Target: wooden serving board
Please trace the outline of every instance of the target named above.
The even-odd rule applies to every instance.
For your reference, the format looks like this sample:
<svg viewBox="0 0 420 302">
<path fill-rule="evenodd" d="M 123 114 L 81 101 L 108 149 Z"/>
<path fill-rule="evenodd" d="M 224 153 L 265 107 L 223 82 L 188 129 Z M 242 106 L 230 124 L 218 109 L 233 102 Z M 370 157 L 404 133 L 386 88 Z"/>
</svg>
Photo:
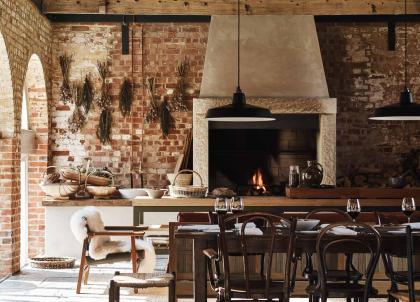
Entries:
<svg viewBox="0 0 420 302">
<path fill-rule="evenodd" d="M 318 199 L 323 198 L 327 199 L 348 198 L 358 198 L 381 199 L 398 199 L 408 197 L 420 198 L 420 188 L 407 188 L 403 189 L 385 188 L 352 188 L 338 187 L 336 188 L 286 188 L 286 196 L 290 198 L 297 199 Z"/>
</svg>

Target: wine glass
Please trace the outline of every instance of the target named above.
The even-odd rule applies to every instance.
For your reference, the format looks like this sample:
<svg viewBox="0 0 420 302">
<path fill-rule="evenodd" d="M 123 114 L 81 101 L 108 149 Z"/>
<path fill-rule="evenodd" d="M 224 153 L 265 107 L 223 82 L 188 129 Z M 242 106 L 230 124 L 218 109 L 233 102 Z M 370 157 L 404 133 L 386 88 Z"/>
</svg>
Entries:
<svg viewBox="0 0 420 302">
<path fill-rule="evenodd" d="M 226 214 L 228 211 L 229 206 L 228 203 L 227 199 L 223 198 L 216 198 L 214 208 L 216 213 L 219 214 Z"/>
<path fill-rule="evenodd" d="M 415 200 L 414 198 L 410 198 L 404 197 L 402 203 L 402 210 L 404 214 L 408 217 L 408 223 L 410 223 L 410 217 L 416 209 Z"/>
<path fill-rule="evenodd" d="M 243 197 L 232 197 L 231 200 L 230 205 L 230 209 L 233 214 L 240 213 L 243 211 L 244 211 L 244 202 Z M 238 218 L 236 218 L 236 223 L 239 223 Z"/>
<path fill-rule="evenodd" d="M 361 208 L 359 199 L 355 198 L 349 198 L 347 202 L 347 212 L 354 222 L 356 221 L 356 219 L 360 213 L 361 212 Z"/>
</svg>

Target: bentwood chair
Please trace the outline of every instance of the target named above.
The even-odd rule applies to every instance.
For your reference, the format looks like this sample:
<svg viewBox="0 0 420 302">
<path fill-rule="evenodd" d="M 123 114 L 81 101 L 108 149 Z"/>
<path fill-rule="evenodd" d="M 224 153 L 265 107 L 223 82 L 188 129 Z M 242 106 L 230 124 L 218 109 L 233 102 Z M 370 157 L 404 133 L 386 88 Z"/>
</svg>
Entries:
<svg viewBox="0 0 420 302">
<path fill-rule="evenodd" d="M 384 264 L 386 276 L 391 280 L 391 291 L 398 291 L 398 284 L 407 285 L 408 283 L 408 270 L 394 270 L 394 258 L 401 258 L 405 259 L 407 256 L 406 252 L 400 255 L 386 253 L 382 253 L 382 259 Z M 378 224 L 384 227 L 400 229 L 402 224 L 407 222 L 407 217 L 401 212 L 376 212 L 377 216 Z M 411 222 L 420 222 L 420 211 L 415 211 L 411 216 Z M 415 281 L 420 281 L 420 272 L 414 272 L 413 277 Z"/>
<path fill-rule="evenodd" d="M 318 280 L 316 284 L 309 285 L 306 289 L 312 300 L 316 300 L 320 297 L 322 302 L 326 302 L 328 298 L 343 298 L 366 302 L 373 293 L 372 284 L 373 275 L 380 256 L 382 241 L 378 231 L 371 226 L 363 223 L 344 222 L 346 223 L 332 224 L 322 229 L 317 238 L 316 247 L 316 255 L 318 275 Z M 331 281 L 329 268 L 327 264 L 327 254 L 332 253 L 338 253 L 345 254 L 348 250 L 366 253 L 368 254 L 368 260 L 365 272 L 365 279 L 364 284 L 335 281 Z M 344 227 L 354 227 L 357 231 L 357 235 L 349 234 L 334 234 L 334 229 Z"/>
<path fill-rule="evenodd" d="M 328 278 L 333 281 L 344 281 L 348 283 L 357 283 L 362 279 L 362 274 L 354 267 L 352 262 L 353 257 L 354 256 L 350 253 L 345 254 L 345 269 L 338 269 L 330 270 Z M 319 219 L 321 224 L 332 223 L 336 223 L 351 222 L 352 220 L 350 216 L 345 212 L 341 210 L 332 208 L 326 209 L 317 209 L 310 212 L 305 216 L 305 219 Z M 318 272 L 313 266 L 312 258 L 312 254 L 306 252 L 305 257 L 306 263 L 303 271 L 303 275 L 308 281 L 310 285 L 316 284 L 318 280 Z"/>
<path fill-rule="evenodd" d="M 277 299 L 285 302 L 289 301 L 291 286 L 291 266 L 295 245 L 295 236 L 296 220 L 288 221 L 278 216 L 266 213 L 244 213 L 232 215 L 219 215 L 220 234 L 218 240 L 218 251 L 207 249 L 202 252 L 208 257 L 208 267 L 211 287 L 217 293 L 217 301 L 224 301 L 229 302 L 233 300 L 260 299 L 272 300 Z M 274 254 L 287 254 L 283 273 L 285 277 L 281 280 L 273 280 L 272 275 L 272 266 Z M 254 271 L 253 266 L 254 262 L 249 258 L 260 253 L 266 253 L 264 264 L 263 274 Z M 241 254 L 242 273 L 236 274 L 231 272 L 230 260 L 232 254 L 236 256 Z M 247 234 L 247 227 L 252 223 L 261 226 L 262 234 L 256 235 Z M 232 231 L 228 228 L 238 219 L 243 222 L 239 228 Z M 277 224 L 284 226 L 281 230 L 277 228 Z"/>
<path fill-rule="evenodd" d="M 420 272 L 415 272 L 414 262 L 414 258 L 420 255 L 420 230 L 413 230 L 410 226 L 406 226 L 406 251 L 401 254 L 388 254 L 383 258 L 385 265 L 387 274 L 391 281 L 391 287 L 388 292 L 389 296 L 389 301 L 391 302 L 395 301 L 410 302 L 420 301 L 420 291 L 415 291 L 415 282 L 420 280 Z M 406 263 L 407 267 L 407 271 L 394 271 L 393 265 L 391 256 L 408 259 Z M 398 288 L 398 285 L 403 285 L 408 287 L 408 290 L 402 290 Z"/>
</svg>

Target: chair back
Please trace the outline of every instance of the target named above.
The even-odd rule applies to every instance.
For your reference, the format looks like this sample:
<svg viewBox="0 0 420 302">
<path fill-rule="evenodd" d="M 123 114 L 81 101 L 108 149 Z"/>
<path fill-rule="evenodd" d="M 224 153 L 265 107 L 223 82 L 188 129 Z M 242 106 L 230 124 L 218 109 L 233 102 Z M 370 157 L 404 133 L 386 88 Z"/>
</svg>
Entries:
<svg viewBox="0 0 420 302">
<path fill-rule="evenodd" d="M 327 265 L 327 253 L 344 254 L 350 253 L 352 249 L 362 250 L 369 255 L 369 260 L 364 273 L 365 277 L 364 297 L 362 301 L 368 301 L 369 296 L 371 291 L 373 275 L 381 253 L 382 240 L 377 230 L 365 223 L 342 222 L 340 223 L 332 224 L 322 229 L 317 238 L 316 246 L 318 270 L 318 287 L 324 295 L 328 292 L 328 279 L 329 269 Z M 349 234 L 333 234 L 335 228 L 343 228 L 352 227 L 357 231 L 357 235 Z"/>
<path fill-rule="evenodd" d="M 352 221 L 351 217 L 345 212 L 339 209 L 331 208 L 320 208 L 312 211 L 306 214 L 305 219 L 319 219 L 321 224 L 324 223 L 336 223 Z"/>
<path fill-rule="evenodd" d="M 415 281 L 414 274 L 415 276 L 414 262 L 414 258 L 416 255 L 420 255 L 420 230 L 416 229 L 414 230 L 408 225 L 406 228 L 407 253 L 408 279 L 409 302 L 416 302 L 415 295 Z"/>
<path fill-rule="evenodd" d="M 246 298 L 252 298 L 255 293 L 254 291 L 253 282 L 263 282 L 265 286 L 264 294 L 266 298 L 270 297 L 270 291 L 272 287 L 272 269 L 273 255 L 279 253 L 287 254 L 284 276 L 283 301 L 287 301 L 290 297 L 291 273 L 291 265 L 295 244 L 295 238 L 296 220 L 290 221 L 286 220 L 279 216 L 267 213 L 258 212 L 254 213 L 243 213 L 227 216 L 223 215 L 219 215 L 219 225 L 220 229 L 219 244 L 219 255 L 221 255 L 223 262 L 225 295 L 230 298 L 231 296 L 231 285 L 232 277 L 230 270 L 229 255 L 242 256 L 243 274 L 243 281 L 245 281 Z M 251 268 L 249 256 L 264 253 L 268 261 L 264 261 L 263 274 L 259 275 L 257 280 L 251 278 L 250 272 Z M 261 227 L 263 235 L 251 235 L 247 228 L 252 223 Z M 231 233 L 229 230 L 237 219 L 243 223 Z M 282 242 L 280 240 L 278 225 L 283 227 L 288 236 L 281 236 Z"/>
<path fill-rule="evenodd" d="M 206 224 L 211 222 L 210 219 L 209 213 L 205 212 L 179 212 L 177 216 L 177 220 L 178 222 L 189 223 L 206 223 Z"/>
</svg>

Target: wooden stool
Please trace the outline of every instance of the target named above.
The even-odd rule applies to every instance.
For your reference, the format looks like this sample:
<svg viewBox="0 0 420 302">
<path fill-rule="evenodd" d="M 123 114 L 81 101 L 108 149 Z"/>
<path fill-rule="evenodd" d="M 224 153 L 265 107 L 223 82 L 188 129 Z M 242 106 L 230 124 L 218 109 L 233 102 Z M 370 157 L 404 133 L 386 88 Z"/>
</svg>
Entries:
<svg viewBox="0 0 420 302">
<path fill-rule="evenodd" d="M 169 289 L 169 302 L 176 302 L 175 293 L 175 278 L 174 274 L 164 273 L 127 273 L 121 274 L 118 272 L 116 272 L 114 278 L 110 281 L 109 298 L 109 302 L 120 302 L 120 287 L 138 289 L 168 287 Z"/>
</svg>

